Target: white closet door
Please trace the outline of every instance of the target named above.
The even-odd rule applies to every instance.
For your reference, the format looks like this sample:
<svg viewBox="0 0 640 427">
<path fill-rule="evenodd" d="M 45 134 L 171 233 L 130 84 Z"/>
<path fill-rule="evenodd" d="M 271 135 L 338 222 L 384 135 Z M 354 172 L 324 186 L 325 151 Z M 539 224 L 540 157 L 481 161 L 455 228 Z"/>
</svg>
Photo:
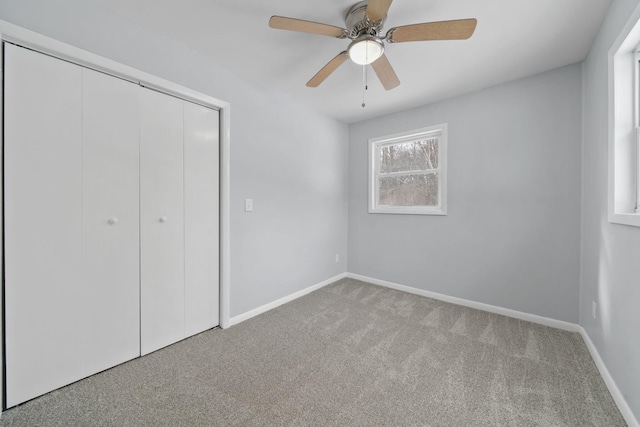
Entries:
<svg viewBox="0 0 640 427">
<path fill-rule="evenodd" d="M 82 224 L 84 300 L 89 309 L 89 316 L 84 319 L 90 331 L 85 341 L 86 375 L 93 374 L 140 355 L 139 242 L 139 147 L 138 86 L 126 81 L 83 68 L 83 147 L 82 151 L 83 179 L 82 193 L 83 209 L 83 220 Z"/>
<path fill-rule="evenodd" d="M 5 107 L 4 169 L 5 173 L 5 265 L 6 373 L 7 403 L 9 407 L 70 383 L 83 377 L 83 340 L 87 335 L 86 323 L 82 321 L 88 309 L 80 299 L 84 292 L 80 274 L 82 213 L 81 204 L 81 67 L 5 43 L 4 97 Z"/>
<path fill-rule="evenodd" d="M 183 101 L 148 89 L 140 88 L 140 189 L 141 275 L 141 354 L 146 354 L 184 338 L 185 334 L 184 283 L 184 261 L 183 120 Z"/>
<path fill-rule="evenodd" d="M 184 101 L 184 150 L 185 184 L 185 324 L 186 337 L 219 325 L 219 116 L 217 111 Z"/>
</svg>

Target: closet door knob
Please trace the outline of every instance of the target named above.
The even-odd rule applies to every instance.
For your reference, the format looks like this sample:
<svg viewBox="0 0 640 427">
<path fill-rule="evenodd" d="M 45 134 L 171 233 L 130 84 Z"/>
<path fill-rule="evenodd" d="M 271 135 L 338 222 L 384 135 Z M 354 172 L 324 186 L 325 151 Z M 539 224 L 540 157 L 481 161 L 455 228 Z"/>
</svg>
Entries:
<svg viewBox="0 0 640 427">
<path fill-rule="evenodd" d="M 167 218 L 164 216 L 163 216 L 159 218 L 159 222 L 163 223 L 167 221 Z"/>
<path fill-rule="evenodd" d="M 108 222 L 109 225 L 113 225 L 117 224 L 118 220 L 117 218 L 113 217 L 114 218 L 109 218 L 107 222 Z"/>
</svg>

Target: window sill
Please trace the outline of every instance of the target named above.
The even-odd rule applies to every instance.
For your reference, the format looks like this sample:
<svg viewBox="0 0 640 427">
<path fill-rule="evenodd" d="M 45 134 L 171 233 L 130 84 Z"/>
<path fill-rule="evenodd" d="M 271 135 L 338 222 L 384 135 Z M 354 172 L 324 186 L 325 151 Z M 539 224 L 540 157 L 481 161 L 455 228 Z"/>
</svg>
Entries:
<svg viewBox="0 0 640 427">
<path fill-rule="evenodd" d="M 371 213 L 394 214 L 419 215 L 430 215 L 445 216 L 447 215 L 446 210 L 439 207 L 380 207 L 372 208 L 370 207 L 368 212 Z"/>
<path fill-rule="evenodd" d="M 640 227 L 640 214 L 636 213 L 613 213 L 615 214 L 610 214 L 608 219 L 610 223 Z"/>
</svg>

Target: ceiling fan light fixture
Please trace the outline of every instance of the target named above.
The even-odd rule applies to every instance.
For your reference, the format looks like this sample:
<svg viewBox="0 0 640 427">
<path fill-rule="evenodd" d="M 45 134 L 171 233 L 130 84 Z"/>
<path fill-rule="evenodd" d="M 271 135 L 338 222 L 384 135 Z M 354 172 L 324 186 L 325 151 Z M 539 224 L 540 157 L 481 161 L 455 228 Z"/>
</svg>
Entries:
<svg viewBox="0 0 640 427">
<path fill-rule="evenodd" d="M 382 56 L 384 49 L 383 42 L 378 38 L 368 35 L 357 37 L 348 47 L 348 54 L 351 60 L 357 64 L 362 65 L 370 64 Z"/>
</svg>

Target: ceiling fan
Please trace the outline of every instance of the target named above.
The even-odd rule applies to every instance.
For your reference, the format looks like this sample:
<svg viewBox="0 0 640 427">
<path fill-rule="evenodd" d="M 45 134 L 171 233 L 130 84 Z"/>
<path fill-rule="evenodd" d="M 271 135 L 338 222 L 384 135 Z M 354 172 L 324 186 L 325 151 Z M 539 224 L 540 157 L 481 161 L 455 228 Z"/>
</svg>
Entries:
<svg viewBox="0 0 640 427">
<path fill-rule="evenodd" d="M 473 33 L 477 23 L 477 19 L 467 19 L 424 23 L 394 27 L 382 35 L 382 28 L 387 16 L 387 12 L 393 0 L 365 0 L 357 3 L 350 8 L 345 17 L 346 29 L 326 24 L 279 16 L 272 16 L 268 22 L 271 28 L 323 35 L 333 37 L 352 40 L 347 49 L 339 54 L 331 60 L 313 77 L 307 83 L 307 87 L 317 87 L 332 73 L 349 58 L 357 64 L 364 65 L 370 64 L 386 90 L 391 90 L 401 83 L 384 53 L 385 43 L 397 43 L 415 41 L 442 40 L 459 40 L 468 39 Z"/>
</svg>

